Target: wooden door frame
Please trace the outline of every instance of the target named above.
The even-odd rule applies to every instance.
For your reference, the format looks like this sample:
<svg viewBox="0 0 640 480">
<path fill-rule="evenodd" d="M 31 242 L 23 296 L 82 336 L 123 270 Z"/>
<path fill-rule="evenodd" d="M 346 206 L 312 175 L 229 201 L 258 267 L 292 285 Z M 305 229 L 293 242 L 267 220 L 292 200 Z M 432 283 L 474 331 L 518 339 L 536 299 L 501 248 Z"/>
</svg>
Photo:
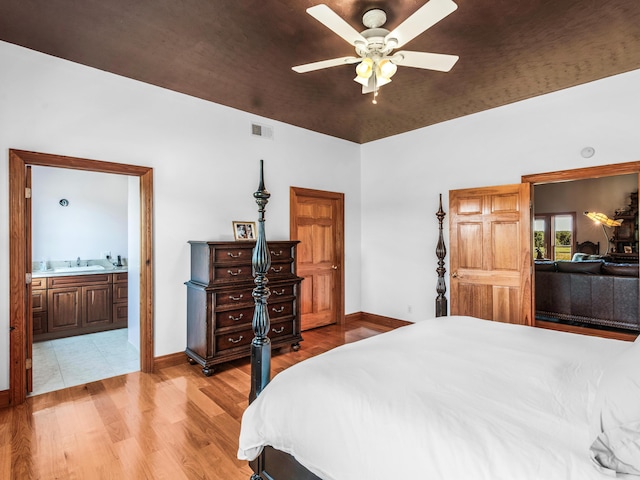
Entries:
<svg viewBox="0 0 640 480">
<path fill-rule="evenodd" d="M 141 371 L 148 373 L 153 372 L 154 360 L 153 321 L 153 222 L 153 168 L 65 156 L 9 149 L 9 177 L 10 295 L 10 373 L 9 400 L 12 405 L 17 405 L 26 401 L 26 309 L 26 295 L 25 280 L 27 272 L 26 257 L 26 227 L 25 208 L 26 202 L 24 189 L 25 183 L 25 174 L 27 165 L 63 168 L 140 177 L 140 363 Z"/>
<path fill-rule="evenodd" d="M 335 290 L 338 296 L 336 300 L 338 313 L 337 324 L 343 326 L 345 323 L 345 300 L 344 285 L 345 283 L 344 264 L 344 194 L 342 193 L 325 191 L 290 186 L 290 239 L 294 240 L 297 232 L 298 200 L 298 196 L 304 196 L 334 200 L 338 202 L 338 206 L 336 214 L 336 241 L 334 247 L 338 255 L 339 274 L 337 276 L 336 286 Z"/>
</svg>

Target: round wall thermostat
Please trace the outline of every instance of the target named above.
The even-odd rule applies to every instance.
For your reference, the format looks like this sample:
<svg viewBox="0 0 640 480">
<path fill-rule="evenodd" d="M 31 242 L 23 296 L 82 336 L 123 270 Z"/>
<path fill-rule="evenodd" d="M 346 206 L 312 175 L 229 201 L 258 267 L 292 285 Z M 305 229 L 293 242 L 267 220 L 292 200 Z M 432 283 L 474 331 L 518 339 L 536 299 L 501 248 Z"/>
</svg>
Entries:
<svg viewBox="0 0 640 480">
<path fill-rule="evenodd" d="M 69 205 L 69 201 L 66 199 L 61 199 L 59 202 L 59 204 L 63 207 L 65 207 Z"/>
<path fill-rule="evenodd" d="M 581 156 L 584 158 L 591 158 L 595 153 L 595 152 L 594 148 L 590 147 L 584 147 L 581 152 Z"/>
</svg>

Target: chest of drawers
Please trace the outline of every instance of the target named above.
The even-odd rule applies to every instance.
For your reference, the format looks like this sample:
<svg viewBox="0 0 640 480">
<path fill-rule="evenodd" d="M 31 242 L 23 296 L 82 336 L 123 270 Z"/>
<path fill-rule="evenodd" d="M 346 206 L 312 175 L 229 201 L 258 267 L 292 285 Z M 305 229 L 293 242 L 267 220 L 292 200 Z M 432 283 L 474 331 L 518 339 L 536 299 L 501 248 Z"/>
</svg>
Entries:
<svg viewBox="0 0 640 480">
<path fill-rule="evenodd" d="M 253 334 L 252 323 L 254 304 L 252 293 L 254 286 L 251 259 L 255 242 L 220 242 L 190 241 L 191 253 L 191 269 L 190 280 L 186 282 L 187 290 L 187 347 L 185 352 L 191 364 L 201 364 L 203 373 L 208 376 L 214 372 L 214 365 L 250 355 Z M 294 350 L 299 349 L 302 338 L 300 334 L 300 284 L 302 279 L 296 275 L 296 250 L 298 241 L 272 241 L 267 243 L 271 256 L 271 265 L 267 274 L 268 284 L 271 294 L 268 300 L 268 311 L 270 319 L 269 337 L 273 348 L 291 345 Z"/>
</svg>

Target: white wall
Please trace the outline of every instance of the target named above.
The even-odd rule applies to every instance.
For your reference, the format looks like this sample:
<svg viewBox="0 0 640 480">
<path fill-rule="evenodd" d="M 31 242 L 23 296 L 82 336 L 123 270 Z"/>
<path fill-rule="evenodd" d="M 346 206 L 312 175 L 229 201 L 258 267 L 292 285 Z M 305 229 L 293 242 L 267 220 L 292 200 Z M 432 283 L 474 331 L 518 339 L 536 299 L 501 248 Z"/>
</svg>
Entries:
<svg viewBox="0 0 640 480">
<path fill-rule="evenodd" d="M 494 109 L 363 145 L 361 186 L 362 190 L 362 311 L 413 321 L 433 316 L 435 312 L 436 258 L 438 193 L 442 193 L 444 209 L 448 212 L 448 191 L 454 189 L 520 183 L 521 175 L 640 160 L 640 137 L 637 132 L 640 121 L 640 70 Z M 581 158 L 580 152 L 586 145 L 595 148 L 596 154 L 590 159 Z M 445 221 L 445 239 L 448 246 L 448 225 Z"/>
<path fill-rule="evenodd" d="M 118 255 L 127 258 L 127 215 L 128 181 L 126 176 L 57 168 L 34 166 L 32 170 L 32 249 L 34 261 L 53 260 L 99 259 L 101 252 L 110 251 L 115 260 Z M 60 199 L 67 199 L 69 203 L 66 207 L 60 206 Z"/>
<path fill-rule="evenodd" d="M 186 295 L 184 283 L 189 277 L 188 240 L 232 240 L 231 221 L 256 219 L 257 207 L 252 196 L 258 185 L 259 159 L 265 159 L 265 183 L 272 196 L 267 208 L 267 239 L 289 239 L 289 186 L 345 192 L 346 313 L 360 311 L 360 149 L 359 145 L 263 118 L 38 53 L 0 41 L 0 193 L 0 217 L 8 219 L 8 150 L 12 148 L 152 167 L 154 171 L 155 357 L 180 351 L 186 347 Z M 9 319 L 8 221 L 0 222 L 0 331 L 8 333 Z M 9 333 L 0 336 L 0 390 L 8 388 L 9 360 Z M 274 127 L 274 140 L 250 136 L 252 120 Z"/>
<path fill-rule="evenodd" d="M 576 181 L 545 184 L 534 186 L 534 212 L 538 214 L 547 213 L 576 212 L 576 241 L 580 243 L 585 241 L 600 242 L 600 253 L 604 254 L 607 249 L 606 240 L 601 225 L 594 222 L 582 213 L 587 211 L 604 213 L 613 219 L 616 210 L 621 210 L 629 207 L 630 199 L 630 193 L 638 190 L 638 175 L 621 175 Z M 607 234 L 610 238 L 614 230 L 607 228 Z"/>
</svg>

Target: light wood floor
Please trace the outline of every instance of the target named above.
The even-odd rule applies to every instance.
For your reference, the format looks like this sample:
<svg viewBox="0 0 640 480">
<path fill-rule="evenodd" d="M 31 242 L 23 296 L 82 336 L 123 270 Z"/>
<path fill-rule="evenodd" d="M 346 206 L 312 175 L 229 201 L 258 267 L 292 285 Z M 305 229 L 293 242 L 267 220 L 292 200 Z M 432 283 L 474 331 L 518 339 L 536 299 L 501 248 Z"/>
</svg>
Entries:
<svg viewBox="0 0 640 480">
<path fill-rule="evenodd" d="M 31 479 L 119 479 L 189 479 L 248 480 L 252 472 L 246 463 L 236 460 L 237 445 L 241 416 L 247 405 L 250 383 L 250 365 L 248 360 L 239 360 L 222 367 L 211 377 L 203 377 L 199 366 L 190 366 L 185 358 L 184 364 L 165 368 L 154 374 L 133 373 L 28 398 L 26 403 L 17 407 L 0 409 L 0 479 L 24 480 Z M 300 361 L 340 345 L 374 335 L 393 328 L 357 320 L 350 322 L 346 328 L 331 326 L 303 332 L 304 341 L 300 350 L 275 353 L 272 362 L 273 375 Z"/>
</svg>

